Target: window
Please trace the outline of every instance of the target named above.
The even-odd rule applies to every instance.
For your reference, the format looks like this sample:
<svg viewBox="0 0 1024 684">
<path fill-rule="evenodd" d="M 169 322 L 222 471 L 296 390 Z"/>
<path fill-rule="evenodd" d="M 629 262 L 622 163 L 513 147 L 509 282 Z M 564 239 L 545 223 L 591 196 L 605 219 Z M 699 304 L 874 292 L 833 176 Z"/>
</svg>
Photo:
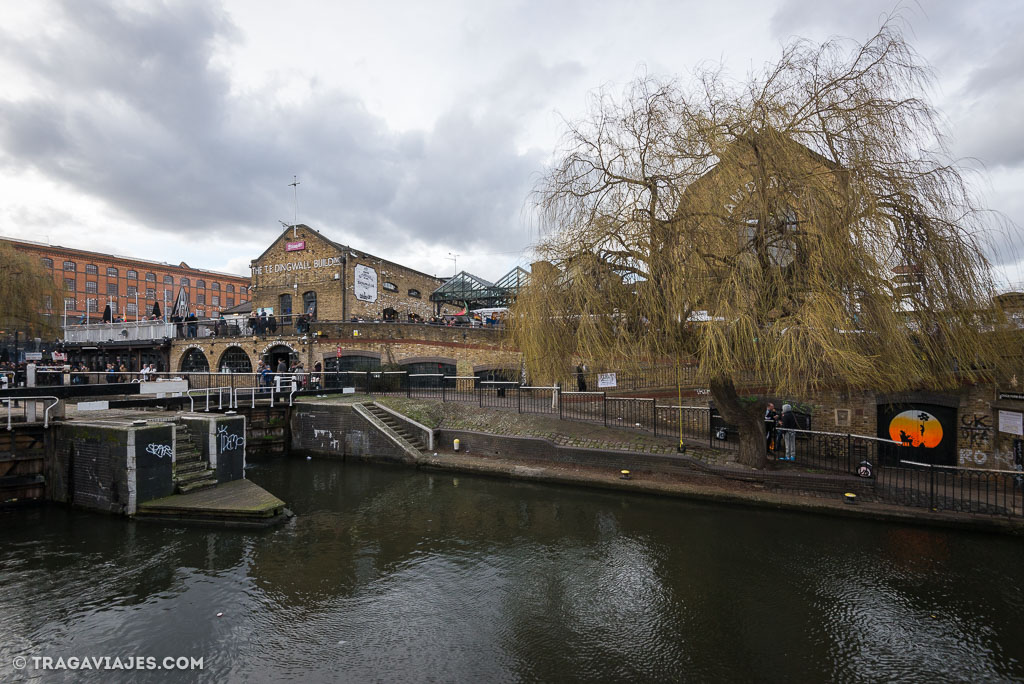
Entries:
<svg viewBox="0 0 1024 684">
<path fill-rule="evenodd" d="M 97 281 L 86 281 L 85 286 L 85 292 L 88 293 L 94 294 L 98 292 Z"/>
<path fill-rule="evenodd" d="M 98 267 L 94 264 L 87 264 L 85 267 L 85 273 L 89 275 L 98 275 Z"/>
<path fill-rule="evenodd" d="M 75 279 L 71 278 L 64 278 L 64 290 L 73 292 L 75 289 Z"/>
<path fill-rule="evenodd" d="M 225 289 L 227 293 L 232 293 L 236 290 L 235 289 L 233 284 L 227 284 Z"/>
<path fill-rule="evenodd" d="M 132 297 L 136 296 L 137 294 L 137 286 L 127 286 L 126 291 L 127 296 Z"/>
<path fill-rule="evenodd" d="M 173 277 L 169 275 L 165 275 L 163 278 L 163 283 L 166 284 L 173 284 Z"/>
<path fill-rule="evenodd" d="M 212 282 L 210 285 L 210 289 L 215 291 L 219 291 L 220 289 L 220 284 L 217 282 Z"/>
<path fill-rule="evenodd" d="M 180 284 L 185 287 L 189 287 L 190 285 L 190 279 L 186 277 L 182 277 L 180 280 Z"/>
<path fill-rule="evenodd" d="M 240 289 L 240 294 L 242 295 L 246 295 L 247 293 L 247 287 L 245 286 L 241 286 Z"/>
<path fill-rule="evenodd" d="M 229 308 L 233 307 L 234 305 L 234 298 L 230 297 L 226 298 L 225 306 Z"/>
<path fill-rule="evenodd" d="M 92 312 L 98 312 L 98 300 L 95 298 L 87 298 L 87 311 Z"/>
<path fill-rule="evenodd" d="M 389 281 L 385 281 L 382 286 L 384 290 L 394 292 L 398 291 L 397 285 Z"/>
<path fill-rule="evenodd" d="M 152 288 L 147 288 L 146 291 L 146 298 L 149 299 L 155 299 L 156 297 L 156 290 Z"/>
<path fill-rule="evenodd" d="M 67 311 L 75 310 L 77 307 L 76 299 L 72 297 L 64 299 L 64 310 Z"/>
<path fill-rule="evenodd" d="M 214 306 L 219 306 L 220 304 L 220 299 L 218 295 L 213 295 L 211 298 L 211 305 Z"/>
<path fill-rule="evenodd" d="M 165 301 L 170 302 L 174 302 L 174 295 L 172 289 L 165 289 L 163 294 Z"/>
<path fill-rule="evenodd" d="M 76 271 L 76 266 L 75 262 L 71 261 L 63 261 L 63 270 L 72 272 Z"/>
<path fill-rule="evenodd" d="M 221 372 L 229 372 L 252 373 L 252 368 L 251 363 L 248 355 L 241 347 L 234 346 L 227 349 L 221 357 L 219 367 Z"/>
<path fill-rule="evenodd" d="M 200 349 L 192 348 L 186 351 L 182 358 L 180 368 L 180 372 L 198 372 L 205 373 L 209 371 L 209 366 L 208 361 L 204 353 Z"/>
<path fill-rule="evenodd" d="M 155 273 L 151 272 L 147 273 L 145 277 L 146 281 L 151 282 L 156 282 L 156 277 Z"/>
<path fill-rule="evenodd" d="M 138 279 L 138 275 L 137 271 L 133 270 L 128 270 L 126 274 L 126 278 L 131 279 Z"/>
<path fill-rule="evenodd" d="M 421 296 L 420 291 L 419 291 L 415 289 L 409 289 L 407 293 L 409 297 L 418 298 L 422 297 Z"/>
<path fill-rule="evenodd" d="M 118 287 L 117 283 L 108 283 L 106 289 L 106 293 L 109 295 L 118 295 Z"/>
<path fill-rule="evenodd" d="M 126 306 L 126 315 L 136 317 L 137 319 L 138 314 L 137 307 L 135 302 L 129 302 Z"/>
<path fill-rule="evenodd" d="M 48 310 L 52 310 L 52 297 L 48 294 L 45 298 L 45 308 Z"/>
<path fill-rule="evenodd" d="M 279 296 L 279 308 L 281 317 L 287 316 L 292 314 L 292 294 L 283 294 Z"/>
<path fill-rule="evenodd" d="M 303 294 L 303 313 L 310 314 L 316 319 L 316 291 L 308 291 Z"/>
<path fill-rule="evenodd" d="M 49 258 L 43 257 L 41 260 L 42 264 L 44 268 L 52 269 L 53 267 L 53 260 Z"/>
<path fill-rule="evenodd" d="M 117 268 L 113 267 L 108 267 L 106 270 L 106 276 L 111 277 L 117 278 L 119 274 Z"/>
<path fill-rule="evenodd" d="M 195 286 L 198 288 L 205 288 L 206 284 L 204 280 L 202 279 L 198 279 Z"/>
<path fill-rule="evenodd" d="M 205 295 L 204 293 L 200 293 L 196 295 L 196 303 L 199 304 L 205 304 Z"/>
</svg>

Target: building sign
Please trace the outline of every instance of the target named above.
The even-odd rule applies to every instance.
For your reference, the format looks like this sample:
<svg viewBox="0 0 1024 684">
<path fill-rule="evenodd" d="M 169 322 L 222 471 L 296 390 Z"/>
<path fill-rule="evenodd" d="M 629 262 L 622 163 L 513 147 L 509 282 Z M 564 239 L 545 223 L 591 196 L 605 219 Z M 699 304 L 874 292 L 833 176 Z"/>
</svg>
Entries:
<svg viewBox="0 0 1024 684">
<path fill-rule="evenodd" d="M 1024 436 L 1024 414 L 1014 411 L 999 410 L 998 415 L 999 427 L 999 431 L 1020 436 Z"/>
<path fill-rule="evenodd" d="M 1024 401 L 1024 393 L 1014 392 L 1003 392 L 1001 391 L 997 393 L 997 400 L 1003 400 Z"/>
<path fill-rule="evenodd" d="M 26 361 L 42 361 L 42 352 L 25 352 L 24 357 Z"/>
<path fill-rule="evenodd" d="M 295 251 L 301 251 L 306 249 L 306 243 L 303 239 L 302 241 L 286 242 L 286 251 L 290 252 Z"/>
<path fill-rule="evenodd" d="M 317 259 L 279 263 L 268 262 L 251 266 L 252 275 L 259 275 L 324 268 L 329 268 L 341 266 L 344 262 L 344 258 L 340 256 Z"/>
<path fill-rule="evenodd" d="M 375 270 L 362 264 L 354 266 L 354 290 L 355 296 L 358 300 L 372 303 L 377 300 L 377 274 Z"/>
<path fill-rule="evenodd" d="M 67 357 L 65 353 L 59 352 L 52 352 L 51 356 L 53 361 L 66 361 Z"/>
<path fill-rule="evenodd" d="M 598 388 L 613 388 L 617 386 L 616 373 L 602 373 L 598 375 Z"/>
</svg>

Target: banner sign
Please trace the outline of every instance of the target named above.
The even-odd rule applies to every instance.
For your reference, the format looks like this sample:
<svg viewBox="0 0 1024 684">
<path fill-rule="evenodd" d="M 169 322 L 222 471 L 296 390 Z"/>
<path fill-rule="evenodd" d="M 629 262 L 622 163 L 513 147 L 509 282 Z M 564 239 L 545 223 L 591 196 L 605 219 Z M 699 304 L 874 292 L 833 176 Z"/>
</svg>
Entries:
<svg viewBox="0 0 1024 684">
<path fill-rule="evenodd" d="M 362 264 L 354 266 L 354 289 L 355 295 L 358 300 L 372 303 L 377 300 L 377 274 L 375 270 Z"/>
<path fill-rule="evenodd" d="M 286 251 L 290 252 L 295 251 L 300 251 L 305 250 L 306 244 L 304 240 L 300 241 L 286 242 Z"/>
<path fill-rule="evenodd" d="M 613 388 L 617 386 L 616 373 L 602 373 L 598 375 L 598 381 L 597 383 L 599 388 Z"/>
</svg>

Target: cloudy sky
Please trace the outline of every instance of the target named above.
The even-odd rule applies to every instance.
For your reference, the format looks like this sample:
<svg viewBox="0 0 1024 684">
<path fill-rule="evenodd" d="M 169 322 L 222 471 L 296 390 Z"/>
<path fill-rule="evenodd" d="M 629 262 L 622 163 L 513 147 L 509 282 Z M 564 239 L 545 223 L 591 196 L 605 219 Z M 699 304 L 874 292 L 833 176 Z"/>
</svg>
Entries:
<svg viewBox="0 0 1024 684">
<path fill-rule="evenodd" d="M 864 42 L 896 4 L 871 0 L 647 1 L 535 1 L 329 2 L 325 0 L 140 0 L 136 2 L 0 0 L 0 235 L 248 274 L 248 265 L 296 214 L 291 179 L 299 178 L 297 219 L 349 245 L 433 274 L 451 274 L 454 265 L 493 280 L 518 263 L 528 263 L 532 234 L 528 193 L 553 152 L 564 120 L 584 115 L 588 94 L 601 86 L 619 87 L 644 71 L 655 76 L 684 76 L 700 63 L 720 63 L 737 79 L 777 58 L 782 44 L 795 35 L 819 41 L 838 34 Z M 936 71 L 934 100 L 947 115 L 954 153 L 985 167 L 979 187 L 984 204 L 1024 227 L 1024 4 L 1001 1 L 924 0 L 901 5 L 911 42 Z M 994 240 L 993 257 L 1003 281 L 1024 282 L 1024 240 L 1018 227 Z"/>
</svg>

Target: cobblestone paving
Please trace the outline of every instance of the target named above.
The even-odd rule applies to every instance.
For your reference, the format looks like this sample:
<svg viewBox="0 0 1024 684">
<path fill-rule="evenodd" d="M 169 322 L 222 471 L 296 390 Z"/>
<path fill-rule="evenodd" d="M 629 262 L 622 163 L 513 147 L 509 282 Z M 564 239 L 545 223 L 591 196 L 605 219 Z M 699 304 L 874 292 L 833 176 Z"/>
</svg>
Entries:
<svg viewBox="0 0 1024 684">
<path fill-rule="evenodd" d="M 391 397 L 374 397 L 374 400 L 395 410 L 429 427 L 483 432 L 491 434 L 545 438 L 561 446 L 655 454 L 676 454 L 678 439 L 668 436 L 655 436 L 648 432 L 608 428 L 599 424 L 562 420 L 551 416 L 519 413 L 511 410 L 484 408 L 465 403 Z M 727 464 L 733 455 L 687 444 L 687 454 L 709 464 Z"/>
</svg>

